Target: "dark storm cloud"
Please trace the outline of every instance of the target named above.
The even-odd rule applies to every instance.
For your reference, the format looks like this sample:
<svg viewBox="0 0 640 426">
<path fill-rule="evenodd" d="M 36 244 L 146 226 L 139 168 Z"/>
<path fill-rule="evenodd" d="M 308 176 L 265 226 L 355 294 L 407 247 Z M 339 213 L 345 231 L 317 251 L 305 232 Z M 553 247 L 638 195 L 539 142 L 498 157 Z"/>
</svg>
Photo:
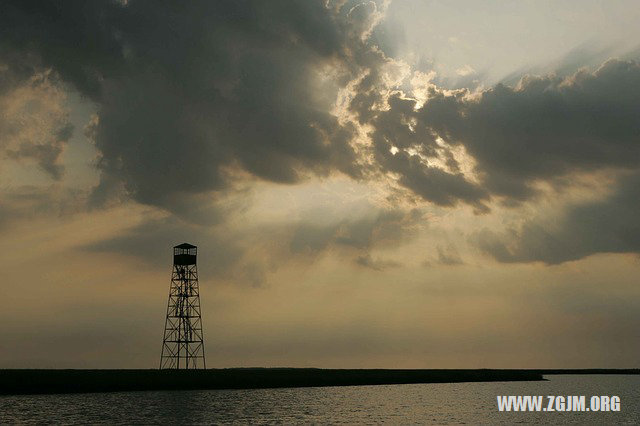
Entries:
<svg viewBox="0 0 640 426">
<path fill-rule="evenodd" d="M 516 88 L 499 85 L 481 94 L 478 99 L 468 99 L 462 96 L 434 92 L 432 97 L 417 114 L 418 120 L 451 144 L 462 144 L 478 163 L 477 170 L 482 177 L 484 187 L 493 194 L 516 200 L 524 200 L 535 195 L 534 183 L 539 180 L 549 180 L 576 172 L 597 170 L 609 167 L 635 170 L 640 164 L 640 65 L 632 61 L 609 60 L 594 72 L 580 71 L 566 78 L 552 76 L 523 78 Z"/>
<path fill-rule="evenodd" d="M 478 212 L 485 212 L 489 209 L 481 202 L 488 199 L 488 194 L 483 188 L 467 180 L 462 173 L 456 172 L 452 173 L 437 167 L 426 165 L 419 155 L 400 151 L 394 155 L 389 151 L 384 149 L 378 152 L 381 163 L 386 166 L 386 170 L 400 173 L 399 183 L 424 199 L 441 206 L 451 207 L 462 201 L 474 206 Z"/>
<path fill-rule="evenodd" d="M 505 233 L 497 233 L 488 229 L 478 232 L 472 239 L 473 243 L 483 251 L 501 262 L 543 262 L 549 264 L 555 264 L 578 259 L 597 253 L 640 253 L 640 223 L 637 218 L 640 207 L 640 173 L 636 173 L 622 179 L 614 192 L 603 200 L 569 206 L 562 217 L 550 219 L 539 218 L 527 221 L 518 229 L 513 229 Z"/>
<path fill-rule="evenodd" d="M 473 206 L 477 212 L 488 212 L 487 202 L 495 195 L 511 206 L 537 195 L 535 184 L 544 180 L 554 185 L 563 178 L 578 172 L 586 172 L 610 168 L 633 170 L 640 166 L 640 65 L 634 61 L 609 60 L 593 72 L 582 70 L 568 76 L 524 76 L 515 88 L 501 84 L 473 96 L 468 90 L 446 91 L 433 86 L 428 100 L 422 107 L 416 109 L 416 101 L 399 92 L 384 99 L 377 87 L 383 79 L 373 70 L 361 81 L 351 107 L 361 121 L 370 124 L 375 158 L 382 171 L 396 173 L 399 183 L 424 199 L 443 206 L 452 206 L 461 201 Z M 461 146 L 476 161 L 475 172 L 479 181 L 470 181 L 462 172 L 451 149 Z"/>
<path fill-rule="evenodd" d="M 363 48 L 361 37 L 377 7 L 373 2 L 361 7 L 353 2 L 328 8 L 320 1 L 290 2 L 233 1 L 205 2 L 39 2 L 3 2 L 0 8 L 1 50 L 4 55 L 20 53 L 37 57 L 42 67 L 50 67 L 98 106 L 95 141 L 101 155 L 99 165 L 102 175 L 96 203 L 120 184 L 138 201 L 173 209 L 172 193 L 196 193 L 227 188 L 229 172 L 237 167 L 259 178 L 277 182 L 295 182 L 310 173 L 324 175 L 335 169 L 355 177 L 359 174 L 349 142 L 354 132 L 353 126 L 341 125 L 330 112 L 339 86 L 348 80 L 354 66 L 346 65 L 354 50 Z"/>
<path fill-rule="evenodd" d="M 400 184 L 433 203 L 449 207 L 461 202 L 472 205 L 480 213 L 488 211 L 487 204 L 493 196 L 512 206 L 535 197 L 539 193 L 536 184 L 546 182 L 561 191 L 568 190 L 573 174 L 609 170 L 619 173 L 636 173 L 640 166 L 640 66 L 636 61 L 611 59 L 593 71 L 581 70 L 570 75 L 524 76 L 515 88 L 501 84 L 473 96 L 466 90 L 446 91 L 433 87 L 428 100 L 422 107 L 416 109 L 416 101 L 401 93 L 391 94 L 386 100 L 387 108 L 379 108 L 381 98 L 362 96 L 352 108 L 362 120 L 371 124 L 374 155 L 382 171 L 395 173 Z M 539 261 L 557 263 L 603 252 L 638 252 L 636 222 L 629 213 L 633 211 L 630 177 L 611 184 L 612 197 L 601 203 L 567 207 L 565 220 L 549 224 L 536 219 L 505 235 L 486 230 L 478 235 L 475 241 L 484 251 L 505 262 Z M 460 165 L 451 150 L 461 146 L 474 158 L 477 182 L 470 182 L 460 171 Z M 440 250 L 438 263 L 453 264 L 455 258 Z"/>
<path fill-rule="evenodd" d="M 460 171 L 456 160 L 447 149 L 441 147 L 436 143 L 435 134 L 427 128 L 415 128 L 415 101 L 411 99 L 403 99 L 397 93 L 388 99 L 389 109 L 377 113 L 371 122 L 375 128 L 371 135 L 374 145 L 375 156 L 382 170 L 399 174 L 399 183 L 424 199 L 442 206 L 453 206 L 460 202 L 465 202 L 475 207 L 478 212 L 485 212 L 488 208 L 482 203 L 490 198 L 486 190 L 466 179 Z M 439 167 L 432 166 L 425 162 L 425 157 L 443 159 L 449 170 L 445 170 Z M 412 147 L 415 152 L 408 152 Z"/>
</svg>

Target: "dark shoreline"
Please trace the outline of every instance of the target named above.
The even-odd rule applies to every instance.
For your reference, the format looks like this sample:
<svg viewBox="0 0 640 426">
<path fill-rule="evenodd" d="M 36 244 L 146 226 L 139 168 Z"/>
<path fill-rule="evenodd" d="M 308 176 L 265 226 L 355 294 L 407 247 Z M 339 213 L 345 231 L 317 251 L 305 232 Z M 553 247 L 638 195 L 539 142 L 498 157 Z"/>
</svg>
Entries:
<svg viewBox="0 0 640 426">
<path fill-rule="evenodd" d="M 9 369 L 0 370 L 0 394 L 41 394 L 163 390 L 234 389 L 369 385 L 425 383 L 487 382 L 508 381 L 544 381 L 543 374 L 640 374 L 639 369 L 578 369 L 574 370 L 552 369 L 545 370 L 475 369 L 436 369 L 423 370 L 361 369 L 270 368 L 231 368 L 186 371 L 164 370 L 74 370 Z"/>
</svg>

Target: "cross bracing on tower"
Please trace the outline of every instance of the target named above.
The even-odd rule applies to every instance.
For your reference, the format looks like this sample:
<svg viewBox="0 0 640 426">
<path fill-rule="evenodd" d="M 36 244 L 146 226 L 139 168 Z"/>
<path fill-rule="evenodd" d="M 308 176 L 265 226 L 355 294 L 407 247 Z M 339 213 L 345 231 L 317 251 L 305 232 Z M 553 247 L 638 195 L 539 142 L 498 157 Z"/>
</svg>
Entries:
<svg viewBox="0 0 640 426">
<path fill-rule="evenodd" d="M 183 243 L 174 247 L 173 266 L 166 317 L 160 364 L 160 369 L 187 369 L 206 368 L 199 290 L 197 267 L 197 247 L 187 243 Z"/>
</svg>

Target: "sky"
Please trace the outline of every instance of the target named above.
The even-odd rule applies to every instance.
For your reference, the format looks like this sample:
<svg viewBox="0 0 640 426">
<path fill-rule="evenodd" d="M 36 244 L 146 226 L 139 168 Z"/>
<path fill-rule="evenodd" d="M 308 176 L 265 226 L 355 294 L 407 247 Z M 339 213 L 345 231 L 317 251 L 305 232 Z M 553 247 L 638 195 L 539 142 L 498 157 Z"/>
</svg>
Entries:
<svg viewBox="0 0 640 426">
<path fill-rule="evenodd" d="M 144 1 L 20 1 L 0 3 L 0 302 L 0 368 L 157 368 L 172 267 L 172 246 L 186 241 L 197 246 L 204 337 L 208 367 L 456 368 L 637 368 L 640 357 L 640 32 L 640 8 L 636 1 L 429 1 L 407 0 L 154 2 Z"/>
</svg>

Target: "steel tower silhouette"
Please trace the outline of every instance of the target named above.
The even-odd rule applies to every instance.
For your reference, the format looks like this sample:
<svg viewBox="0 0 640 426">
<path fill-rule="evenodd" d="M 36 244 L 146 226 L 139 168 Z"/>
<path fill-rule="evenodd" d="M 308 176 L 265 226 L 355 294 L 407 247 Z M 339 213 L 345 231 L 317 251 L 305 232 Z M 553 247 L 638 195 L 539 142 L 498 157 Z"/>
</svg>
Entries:
<svg viewBox="0 0 640 426">
<path fill-rule="evenodd" d="M 160 369 L 187 369 L 206 368 L 199 293 L 198 279 L 196 259 L 197 255 L 197 247 L 188 243 L 184 243 L 173 247 L 173 268 L 167 310 L 160 364 Z"/>
</svg>

